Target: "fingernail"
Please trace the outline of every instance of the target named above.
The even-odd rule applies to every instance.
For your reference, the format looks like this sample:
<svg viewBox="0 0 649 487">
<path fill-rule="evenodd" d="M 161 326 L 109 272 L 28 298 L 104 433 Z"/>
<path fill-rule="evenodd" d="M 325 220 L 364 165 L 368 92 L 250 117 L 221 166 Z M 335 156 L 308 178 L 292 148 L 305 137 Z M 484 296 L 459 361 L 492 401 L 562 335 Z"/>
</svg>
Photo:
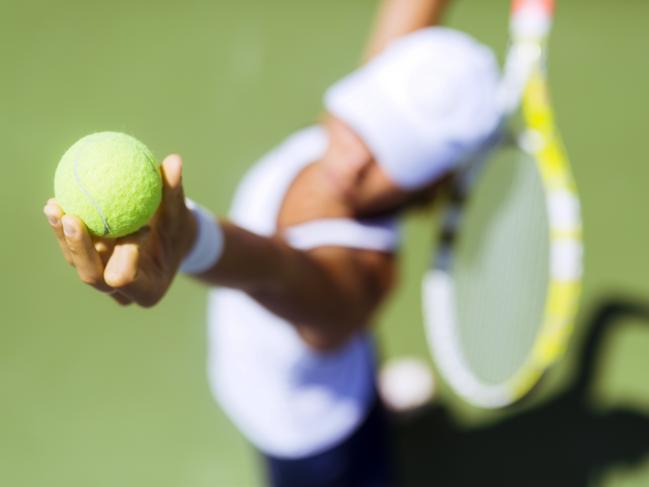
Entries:
<svg viewBox="0 0 649 487">
<path fill-rule="evenodd" d="M 70 221 L 63 220 L 63 226 L 64 234 L 69 237 L 74 237 L 76 233 L 76 229 L 74 225 L 69 222 Z"/>
<path fill-rule="evenodd" d="M 58 218 L 55 217 L 55 216 L 48 214 L 46 214 L 46 216 L 50 225 L 55 227 L 58 226 L 59 222 Z"/>
</svg>

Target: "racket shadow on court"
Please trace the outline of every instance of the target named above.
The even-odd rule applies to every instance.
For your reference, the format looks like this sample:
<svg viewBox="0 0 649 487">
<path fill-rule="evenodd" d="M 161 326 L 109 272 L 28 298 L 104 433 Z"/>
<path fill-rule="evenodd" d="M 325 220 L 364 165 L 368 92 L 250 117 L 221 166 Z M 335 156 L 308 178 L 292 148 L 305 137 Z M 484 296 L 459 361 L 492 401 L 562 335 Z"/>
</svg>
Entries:
<svg viewBox="0 0 649 487">
<path fill-rule="evenodd" d="M 396 429 L 400 468 L 401 485 L 407 487 L 432 486 L 540 486 L 577 487 L 597 485 L 602 473 L 610 466 L 634 468 L 649 456 L 649 414 L 632 408 L 618 407 L 605 409 L 598 406 L 592 392 L 605 343 L 613 328 L 624 325 L 624 319 L 642 319 L 649 327 L 649 301 L 645 302 L 614 298 L 602 301 L 593 311 L 579 354 L 575 375 L 566 388 L 557 395 L 540 404 L 527 407 L 523 404 L 520 411 L 489 425 L 471 428 L 461 426 L 446 406 L 437 404 L 408 418 L 397 418 Z"/>
</svg>

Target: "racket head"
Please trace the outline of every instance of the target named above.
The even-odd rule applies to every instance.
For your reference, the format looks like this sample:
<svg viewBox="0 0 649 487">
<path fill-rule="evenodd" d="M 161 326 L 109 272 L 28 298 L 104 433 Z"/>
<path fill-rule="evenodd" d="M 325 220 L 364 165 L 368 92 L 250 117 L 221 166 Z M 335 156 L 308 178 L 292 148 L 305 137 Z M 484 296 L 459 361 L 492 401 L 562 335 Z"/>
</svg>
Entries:
<svg viewBox="0 0 649 487">
<path fill-rule="evenodd" d="M 468 168 L 456 181 L 456 199 L 448 208 L 436 257 L 423 282 L 423 303 L 429 345 L 442 375 L 458 394 L 474 405 L 489 408 L 503 407 L 520 399 L 538 382 L 545 370 L 559 359 L 566 346 L 578 305 L 582 267 L 581 221 L 579 200 L 566 155 L 555 126 L 543 71 L 540 64 L 532 72 L 525 87 L 521 115 L 522 128 L 514 138 L 515 144 L 507 143 L 506 136 L 494 147 L 486 151 L 488 157 Z"/>
<path fill-rule="evenodd" d="M 578 203 L 575 195 L 562 189 L 550 190 L 535 153 L 524 147 L 532 143 L 524 138 L 521 145 L 502 144 L 490 153 L 464 202 L 451 208 L 448 214 L 457 226 L 454 232 L 446 227 L 434 265 L 426 274 L 423 287 L 423 299 L 429 345 L 442 375 L 458 394 L 474 405 L 490 408 L 506 406 L 523 397 L 538 381 L 543 373 L 561 354 L 568 338 L 578 301 L 581 254 L 579 232 L 566 230 L 580 228 Z"/>
</svg>

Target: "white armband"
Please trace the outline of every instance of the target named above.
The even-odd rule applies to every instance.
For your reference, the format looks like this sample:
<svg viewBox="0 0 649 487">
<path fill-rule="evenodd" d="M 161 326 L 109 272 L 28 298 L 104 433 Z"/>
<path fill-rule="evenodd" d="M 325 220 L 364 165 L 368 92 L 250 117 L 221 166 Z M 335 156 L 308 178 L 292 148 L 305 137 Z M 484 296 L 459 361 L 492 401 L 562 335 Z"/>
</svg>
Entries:
<svg viewBox="0 0 649 487">
<path fill-rule="evenodd" d="M 196 223 L 196 237 L 193 246 L 181 263 L 180 268 L 181 272 L 189 274 L 199 274 L 207 271 L 217 263 L 223 253 L 224 243 L 224 237 L 222 229 L 215 217 L 210 211 L 198 205 L 187 197 L 186 204 L 194 216 Z"/>
</svg>

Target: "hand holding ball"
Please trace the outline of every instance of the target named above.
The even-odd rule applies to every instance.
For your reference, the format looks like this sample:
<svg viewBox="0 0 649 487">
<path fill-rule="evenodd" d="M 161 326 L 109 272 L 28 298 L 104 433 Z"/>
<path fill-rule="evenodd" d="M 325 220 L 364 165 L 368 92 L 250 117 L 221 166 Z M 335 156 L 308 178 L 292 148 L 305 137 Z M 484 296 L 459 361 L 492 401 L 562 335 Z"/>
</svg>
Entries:
<svg viewBox="0 0 649 487">
<path fill-rule="evenodd" d="M 126 134 L 114 132 L 102 132 L 89 135 L 81 139 L 68 149 L 60 161 L 55 174 L 55 197 L 65 213 L 77 216 L 84 222 L 91 234 L 103 237 L 117 238 L 135 232 L 148 223 L 158 208 L 162 195 L 162 182 L 159 166 L 150 150 L 136 139 Z"/>
</svg>

